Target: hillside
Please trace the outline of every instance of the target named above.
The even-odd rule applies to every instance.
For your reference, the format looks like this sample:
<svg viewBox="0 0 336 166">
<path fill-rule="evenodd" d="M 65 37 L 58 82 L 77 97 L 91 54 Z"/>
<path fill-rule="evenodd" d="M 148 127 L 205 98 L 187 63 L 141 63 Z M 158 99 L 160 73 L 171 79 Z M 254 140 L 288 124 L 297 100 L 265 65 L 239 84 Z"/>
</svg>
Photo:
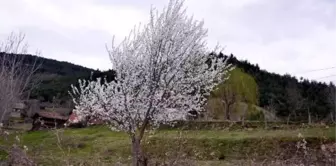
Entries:
<svg viewBox="0 0 336 166">
<path fill-rule="evenodd" d="M 72 84 L 77 84 L 78 79 L 87 79 L 107 76 L 109 80 L 114 78 L 113 71 L 103 71 L 95 70 L 78 65 L 66 62 L 62 62 L 55 60 L 44 58 L 40 58 L 41 66 L 37 72 L 41 80 L 39 86 L 34 91 L 31 97 L 39 99 L 39 100 L 51 102 L 54 96 L 55 97 L 62 100 L 60 101 L 65 101 L 69 99 L 68 92 Z"/>
<path fill-rule="evenodd" d="M 302 121 L 307 121 L 309 116 L 314 121 L 318 121 L 335 116 L 334 107 L 334 101 L 333 94 L 335 85 L 312 81 L 305 79 L 298 80 L 298 79 L 289 75 L 280 75 L 275 73 L 271 73 L 265 70 L 260 69 L 257 64 L 252 64 L 247 61 L 238 60 L 234 55 L 225 55 L 221 53 L 217 55 L 222 58 L 229 58 L 228 62 L 234 65 L 253 77 L 257 83 L 259 92 L 258 99 L 260 107 L 275 110 L 276 115 L 280 117 L 285 118 L 291 115 L 291 120 Z M 108 80 L 113 80 L 115 74 L 112 70 L 108 71 L 99 71 L 70 63 L 39 57 L 37 63 L 41 65 L 37 73 L 37 77 L 40 81 L 39 86 L 32 92 L 31 97 L 43 101 L 52 101 L 53 97 L 55 97 L 65 101 L 69 99 L 68 91 L 71 84 L 76 84 L 78 79 L 81 78 L 87 79 L 107 76 Z M 28 63 L 33 62 L 36 56 L 29 55 L 25 55 Z"/>
<path fill-rule="evenodd" d="M 239 68 L 243 69 L 247 73 L 254 77 L 258 85 L 259 93 L 259 106 L 265 108 L 276 110 L 276 114 L 280 117 L 287 117 L 291 115 L 292 120 L 306 121 L 307 123 L 309 117 L 313 120 L 319 121 L 322 120 L 329 120 L 335 116 L 335 85 L 314 81 L 310 81 L 307 79 L 302 78 L 298 79 L 290 75 L 282 75 L 268 72 L 268 71 L 260 69 L 259 66 L 246 61 L 239 60 L 231 54 L 230 57 L 219 53 L 219 56 L 223 56 L 229 59 L 229 63 L 233 64 Z"/>
<path fill-rule="evenodd" d="M 69 99 L 68 91 L 71 84 L 77 84 L 78 79 L 82 78 L 87 79 L 101 77 L 106 76 L 110 79 L 113 79 L 114 76 L 112 71 L 106 71 L 102 72 L 102 71 L 95 70 L 68 62 L 59 61 L 52 59 L 45 58 L 32 55 L 21 55 L 26 57 L 24 57 L 24 61 L 29 64 L 36 62 L 37 66 L 39 66 L 35 77 L 34 76 L 34 81 L 38 82 L 38 86 L 34 89 L 31 94 L 31 98 L 46 102 L 51 102 L 54 96 L 55 97 L 62 100 L 60 101 L 63 102 Z M 2 55 L 3 57 L 3 53 L 0 53 L 0 59 Z"/>
</svg>

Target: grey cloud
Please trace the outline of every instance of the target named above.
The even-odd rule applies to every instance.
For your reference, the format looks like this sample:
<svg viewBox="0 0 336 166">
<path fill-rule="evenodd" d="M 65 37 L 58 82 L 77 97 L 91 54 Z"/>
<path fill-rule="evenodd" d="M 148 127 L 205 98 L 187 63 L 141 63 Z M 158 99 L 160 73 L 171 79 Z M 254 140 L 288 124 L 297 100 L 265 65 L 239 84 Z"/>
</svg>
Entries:
<svg viewBox="0 0 336 166">
<path fill-rule="evenodd" d="M 327 67 L 336 66 L 336 58 L 333 54 L 336 50 L 332 43 L 336 43 L 336 4 L 335 0 L 241 0 L 237 1 L 225 0 L 210 0 L 206 1 L 186 0 L 188 14 L 194 14 L 196 19 L 204 19 L 205 25 L 209 30 L 208 42 L 211 49 L 217 42 L 226 47 L 225 53 L 234 53 L 239 58 L 248 60 L 272 72 L 277 72 L 283 74 Z M 125 20 L 107 16 L 103 13 L 94 17 L 90 21 L 94 22 L 102 16 L 99 25 L 105 25 L 109 27 L 100 27 L 96 25 L 87 25 L 86 18 L 74 17 L 66 22 L 58 21 L 50 21 L 48 17 L 43 17 L 36 21 L 30 17 L 29 21 L 24 21 L 24 16 L 35 12 L 27 11 L 22 4 L 20 0 L 10 3 L 16 3 L 23 9 L 16 12 L 12 9 L 1 7 L 2 2 L 0 2 L 0 14 L 10 14 L 12 19 L 0 16 L 7 24 L 7 28 L 18 29 L 26 33 L 31 45 L 42 50 L 45 56 L 60 60 L 65 60 L 95 68 L 109 68 L 108 56 L 105 49 L 105 44 L 110 42 L 112 34 L 123 36 L 128 34 L 123 34 L 126 26 L 138 24 L 137 20 Z M 138 10 L 130 16 L 121 15 L 117 17 L 132 19 L 139 13 L 148 14 L 151 5 L 161 9 L 169 0 L 147 0 L 143 1 L 133 0 L 118 1 L 114 0 L 85 0 L 85 10 L 91 10 L 87 6 L 94 5 L 105 8 L 112 7 L 125 11 Z M 72 10 L 77 8 L 77 0 L 69 1 L 64 0 L 54 1 L 48 0 L 49 4 L 54 5 L 63 12 L 70 15 Z M 332 70 L 321 73 L 312 73 L 304 76 L 311 78 L 316 78 L 331 74 Z M 6 33 L 4 31 L 0 26 L 0 34 Z M 80 24 L 79 26 L 73 25 L 73 21 Z M 67 26 L 62 25 L 70 22 L 71 25 Z"/>
<path fill-rule="evenodd" d="M 298 0 L 294 1 L 290 0 L 260 0 L 248 1 L 239 5 L 231 4 L 237 1 L 219 1 L 211 0 L 202 4 L 190 3 L 192 11 L 199 18 L 204 18 L 205 24 L 209 30 L 209 42 L 213 44 L 217 42 L 226 46 L 226 52 L 234 54 L 242 59 L 246 59 L 254 63 L 258 63 L 261 67 L 270 71 L 283 74 L 288 73 L 296 74 L 297 71 L 308 70 L 330 66 L 336 66 L 336 58 L 332 55 L 336 50 L 330 43 L 335 43 L 336 33 L 335 25 L 336 15 L 336 8 L 335 1 L 321 0 Z M 311 78 L 316 78 L 316 73 L 312 73 L 304 76 Z M 328 75 L 329 71 L 317 73 L 321 76 Z"/>
<path fill-rule="evenodd" d="M 247 27 L 254 33 L 263 36 L 263 40 L 267 40 L 265 42 L 276 40 L 280 40 L 283 38 L 291 38 L 304 37 L 308 32 L 313 31 L 316 26 L 322 26 L 330 28 L 334 28 L 336 23 L 332 20 L 336 19 L 335 7 L 332 3 L 322 0 L 298 0 L 294 1 L 290 0 L 284 0 L 280 1 L 272 0 L 264 1 L 262 3 L 258 4 L 253 4 L 249 5 L 242 9 L 243 12 L 240 12 L 237 19 L 242 23 L 242 25 Z"/>
<path fill-rule="evenodd" d="M 154 5 L 158 7 L 158 6 L 162 6 L 169 2 L 167 1 L 169 0 L 121 0 L 123 1 L 117 0 L 95 0 L 95 3 L 105 5 L 118 5 L 131 6 L 144 9 L 149 9 L 151 5 Z"/>
<path fill-rule="evenodd" d="M 44 52 L 44 56 L 49 57 L 48 54 L 50 52 L 64 51 L 71 52 L 75 53 L 79 55 L 96 55 L 99 59 L 107 55 L 105 48 L 105 44 L 107 44 L 111 41 L 112 37 L 106 32 L 94 30 L 84 29 L 69 30 L 67 29 L 60 29 L 58 32 L 50 30 L 43 29 L 36 27 L 21 27 L 19 31 L 25 32 L 30 45 L 36 48 L 43 49 L 40 51 Z M 59 31 L 66 32 L 63 34 L 59 33 Z"/>
</svg>

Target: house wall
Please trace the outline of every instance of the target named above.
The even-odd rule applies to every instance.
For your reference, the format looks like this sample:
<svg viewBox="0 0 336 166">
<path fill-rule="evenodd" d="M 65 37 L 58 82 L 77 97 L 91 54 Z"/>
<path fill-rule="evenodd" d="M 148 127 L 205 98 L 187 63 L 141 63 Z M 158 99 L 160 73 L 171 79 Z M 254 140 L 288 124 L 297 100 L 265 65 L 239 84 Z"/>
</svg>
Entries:
<svg viewBox="0 0 336 166">
<path fill-rule="evenodd" d="M 36 113 L 40 111 L 40 102 L 37 100 L 30 100 L 28 101 L 27 102 L 28 106 L 27 111 L 27 116 L 30 117 L 31 117 Z"/>
<path fill-rule="evenodd" d="M 11 112 L 10 117 L 13 118 L 21 118 L 21 113 L 19 112 Z"/>
<path fill-rule="evenodd" d="M 35 116 L 33 121 L 33 125 L 32 130 L 38 130 L 46 128 L 63 128 L 66 121 L 64 120 L 54 119 L 41 117 L 39 116 Z M 43 120 L 43 124 L 41 123 Z"/>
</svg>

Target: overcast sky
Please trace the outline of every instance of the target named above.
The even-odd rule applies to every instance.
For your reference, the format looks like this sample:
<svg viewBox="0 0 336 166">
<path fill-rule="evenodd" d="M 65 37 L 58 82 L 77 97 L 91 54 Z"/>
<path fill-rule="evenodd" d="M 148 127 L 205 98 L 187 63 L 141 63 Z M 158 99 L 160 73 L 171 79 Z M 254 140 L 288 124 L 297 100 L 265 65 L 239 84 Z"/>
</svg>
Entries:
<svg viewBox="0 0 336 166">
<path fill-rule="evenodd" d="M 221 45 L 226 47 L 225 53 L 232 53 L 240 59 L 246 59 L 253 63 L 258 63 L 262 69 L 282 74 L 288 73 L 322 81 L 336 81 L 336 76 L 327 77 L 336 74 L 336 0 L 206 0 L 186 0 L 185 4 L 188 9 L 188 13 L 198 19 L 203 19 L 209 31 L 208 42 L 210 47 L 214 46 L 217 42 Z M 169 0 L 46 0 L 0 0 L 0 40 L 4 39 L 12 31 L 20 31 L 26 34 L 32 53 L 38 48 L 42 53 L 43 57 L 66 61 L 96 69 L 108 70 L 111 66 L 104 44 L 110 44 L 113 34 L 119 42 L 135 24 L 147 22 L 151 5 L 161 9 Z M 335 68 L 313 72 L 305 72 L 316 69 L 331 68 Z"/>
</svg>

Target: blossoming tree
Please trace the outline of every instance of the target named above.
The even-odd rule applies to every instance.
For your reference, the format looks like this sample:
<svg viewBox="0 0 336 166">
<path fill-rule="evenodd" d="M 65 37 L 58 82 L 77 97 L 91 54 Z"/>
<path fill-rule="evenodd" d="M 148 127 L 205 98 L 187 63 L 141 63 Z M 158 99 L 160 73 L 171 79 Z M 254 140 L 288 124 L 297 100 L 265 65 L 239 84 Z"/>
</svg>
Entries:
<svg viewBox="0 0 336 166">
<path fill-rule="evenodd" d="M 71 94 L 73 97 L 76 106 L 74 111 L 79 115 L 85 117 L 98 117 L 108 122 L 112 129 L 127 132 L 131 138 L 132 144 L 133 165 L 141 165 L 143 157 L 141 146 L 141 142 L 146 130 L 155 128 L 162 124 L 184 119 L 189 111 L 194 110 L 201 111 L 209 93 L 218 83 L 222 82 L 226 72 L 229 68 L 226 62 L 220 61 L 210 57 L 206 45 L 205 38 L 207 35 L 207 31 L 203 26 L 203 22 L 195 21 L 193 18 L 186 15 L 186 11 L 183 7 L 183 1 L 177 0 L 171 0 L 161 13 L 152 8 L 150 14 L 150 22 L 143 27 L 133 29 L 128 37 L 123 40 L 118 46 L 113 45 L 108 50 L 112 65 L 117 74 L 116 80 L 111 82 L 103 81 L 101 78 L 95 81 L 91 81 L 79 80 L 79 87 L 72 86 Z"/>
</svg>

